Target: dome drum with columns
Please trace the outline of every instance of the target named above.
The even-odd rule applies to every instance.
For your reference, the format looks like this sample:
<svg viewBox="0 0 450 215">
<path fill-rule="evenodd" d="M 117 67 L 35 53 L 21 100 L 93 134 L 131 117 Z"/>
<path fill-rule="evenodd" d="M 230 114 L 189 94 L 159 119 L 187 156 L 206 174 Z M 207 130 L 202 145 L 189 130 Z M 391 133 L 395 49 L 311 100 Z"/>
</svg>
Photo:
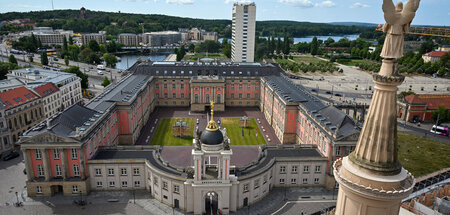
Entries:
<svg viewBox="0 0 450 215">
<path fill-rule="evenodd" d="M 214 102 L 211 101 L 211 118 L 206 127 L 204 131 L 200 132 L 197 133 L 197 136 L 194 141 L 195 141 L 198 149 L 201 149 L 207 151 L 214 151 L 223 150 L 225 145 L 226 147 L 224 148 L 228 148 L 229 140 L 226 135 L 226 129 L 222 130 L 220 130 L 213 118 L 214 112 L 213 107 L 214 109 Z"/>
</svg>

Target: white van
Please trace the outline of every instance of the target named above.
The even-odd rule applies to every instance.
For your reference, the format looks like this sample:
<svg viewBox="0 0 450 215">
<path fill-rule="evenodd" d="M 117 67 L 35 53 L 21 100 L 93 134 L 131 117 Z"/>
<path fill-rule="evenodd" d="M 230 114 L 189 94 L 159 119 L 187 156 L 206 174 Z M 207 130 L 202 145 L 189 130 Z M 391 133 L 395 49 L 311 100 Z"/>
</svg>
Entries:
<svg viewBox="0 0 450 215">
<path fill-rule="evenodd" d="M 105 68 L 105 66 L 103 65 L 97 65 L 97 69 L 102 70 L 106 69 Z"/>
</svg>

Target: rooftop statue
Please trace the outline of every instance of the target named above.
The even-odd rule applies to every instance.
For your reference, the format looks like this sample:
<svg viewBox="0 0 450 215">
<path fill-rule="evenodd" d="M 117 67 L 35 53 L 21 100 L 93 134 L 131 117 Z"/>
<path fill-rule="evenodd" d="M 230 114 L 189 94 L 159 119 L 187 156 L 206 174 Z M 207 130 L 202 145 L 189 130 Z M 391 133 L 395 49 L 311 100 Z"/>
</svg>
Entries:
<svg viewBox="0 0 450 215">
<path fill-rule="evenodd" d="M 409 30 L 410 25 L 412 21 L 419 6 L 420 0 L 409 0 L 403 8 L 403 2 L 398 2 L 395 7 L 392 0 L 383 0 L 382 8 L 384 13 L 384 16 L 386 23 L 383 27 L 383 31 L 386 33 L 386 37 L 383 48 L 381 53 L 381 57 L 388 59 L 392 58 L 397 59 L 402 57 L 403 53 L 403 48 L 404 36 Z"/>
</svg>

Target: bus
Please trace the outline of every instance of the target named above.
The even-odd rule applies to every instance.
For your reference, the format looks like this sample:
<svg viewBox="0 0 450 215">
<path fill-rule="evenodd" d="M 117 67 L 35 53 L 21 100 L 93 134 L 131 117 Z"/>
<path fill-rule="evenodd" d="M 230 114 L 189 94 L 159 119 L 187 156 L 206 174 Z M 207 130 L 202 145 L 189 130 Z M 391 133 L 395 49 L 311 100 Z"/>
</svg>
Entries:
<svg viewBox="0 0 450 215">
<path fill-rule="evenodd" d="M 432 133 L 445 136 L 450 136 L 449 128 L 447 127 L 445 127 L 433 125 L 432 129 L 429 131 Z"/>
</svg>

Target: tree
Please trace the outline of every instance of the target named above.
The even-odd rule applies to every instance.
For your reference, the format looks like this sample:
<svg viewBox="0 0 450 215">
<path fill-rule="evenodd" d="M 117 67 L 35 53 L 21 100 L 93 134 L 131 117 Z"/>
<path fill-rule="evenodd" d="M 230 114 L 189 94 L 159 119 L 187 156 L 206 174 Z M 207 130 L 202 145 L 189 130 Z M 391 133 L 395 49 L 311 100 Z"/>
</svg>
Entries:
<svg viewBox="0 0 450 215">
<path fill-rule="evenodd" d="M 194 49 L 195 54 L 196 53 L 200 53 L 201 51 L 201 49 L 199 45 L 196 45 Z"/>
<path fill-rule="evenodd" d="M 314 37 L 311 43 L 311 52 L 310 50 L 311 55 L 317 55 L 319 46 L 317 38 L 318 37 Z"/>
<path fill-rule="evenodd" d="M 88 61 L 87 62 L 91 64 L 101 64 L 102 62 L 99 56 L 95 53 L 91 53 L 88 57 Z"/>
<path fill-rule="evenodd" d="M 70 58 L 71 59 L 75 61 L 78 61 L 80 52 L 80 48 L 79 46 L 75 44 L 72 44 L 68 46 L 68 54 Z"/>
<path fill-rule="evenodd" d="M 111 53 L 116 52 L 117 52 L 117 45 L 113 39 L 112 41 L 108 42 L 106 46 L 107 50 L 107 52 Z"/>
<path fill-rule="evenodd" d="M 9 57 L 9 62 L 12 64 L 16 64 L 17 66 L 18 63 L 14 55 L 12 53 Z"/>
<path fill-rule="evenodd" d="M 68 51 L 68 46 L 66 37 L 64 35 L 63 39 L 64 37 L 63 42 L 63 53 L 67 53 Z"/>
<path fill-rule="evenodd" d="M 421 44 L 421 46 L 419 48 L 419 54 L 421 55 L 429 52 L 433 50 L 434 48 L 434 46 L 433 41 L 429 40 Z"/>
<path fill-rule="evenodd" d="M 228 58 L 231 58 L 231 52 L 232 52 L 231 48 L 231 44 L 228 43 L 224 45 L 222 49 L 222 53 Z"/>
<path fill-rule="evenodd" d="M 446 52 L 443 56 L 441 56 L 439 63 L 440 66 L 443 67 L 450 68 L 450 52 Z"/>
<path fill-rule="evenodd" d="M 416 93 L 412 91 L 402 91 L 398 96 L 399 99 L 403 99 L 407 96 L 410 95 L 415 95 Z"/>
<path fill-rule="evenodd" d="M 439 106 L 438 110 L 433 111 L 431 116 L 434 121 L 438 120 L 438 115 L 439 117 L 439 121 L 437 123 L 438 125 L 445 122 L 450 121 L 450 109 L 446 109 L 444 105 L 440 105 L 442 106 Z"/>
<path fill-rule="evenodd" d="M 110 67 L 115 67 L 116 63 L 117 63 L 117 59 L 114 55 L 106 53 L 103 56 L 104 61 L 105 61 L 107 66 Z"/>
<path fill-rule="evenodd" d="M 279 54 L 280 54 L 282 49 L 282 45 L 280 37 L 279 36 L 277 41 L 276 48 L 276 53 Z"/>
<path fill-rule="evenodd" d="M 73 40 L 72 36 L 69 36 L 69 37 L 68 41 L 69 45 L 73 45 Z"/>
<path fill-rule="evenodd" d="M 110 84 L 110 80 L 105 76 L 103 83 L 102 81 L 102 86 L 105 87 L 109 85 Z"/>
<path fill-rule="evenodd" d="M 89 56 L 92 54 L 96 54 L 89 48 L 85 48 L 80 52 L 79 57 L 79 58 L 81 61 L 88 62 L 89 60 Z"/>
<path fill-rule="evenodd" d="M 88 46 L 92 51 L 96 52 L 100 51 L 100 47 L 97 41 L 93 39 L 91 41 L 90 39 Z"/>
<path fill-rule="evenodd" d="M 64 56 L 64 61 L 66 66 L 70 65 L 69 64 L 69 58 L 66 54 L 66 56 Z"/>
<path fill-rule="evenodd" d="M 189 52 L 194 52 L 195 46 L 193 43 L 191 43 L 188 48 Z"/>
<path fill-rule="evenodd" d="M 81 86 L 83 89 L 87 89 L 89 84 L 88 81 L 88 75 L 87 75 L 83 73 L 78 69 L 80 68 L 75 66 L 71 66 L 65 70 L 63 71 L 65 72 L 75 74 L 79 77 L 81 78 Z"/>
<path fill-rule="evenodd" d="M 41 64 L 44 65 L 48 65 L 48 60 L 47 53 L 46 52 L 42 52 L 41 57 Z"/>
<path fill-rule="evenodd" d="M 32 62 L 34 61 L 33 55 L 30 55 L 29 57 L 29 61 Z"/>
</svg>

